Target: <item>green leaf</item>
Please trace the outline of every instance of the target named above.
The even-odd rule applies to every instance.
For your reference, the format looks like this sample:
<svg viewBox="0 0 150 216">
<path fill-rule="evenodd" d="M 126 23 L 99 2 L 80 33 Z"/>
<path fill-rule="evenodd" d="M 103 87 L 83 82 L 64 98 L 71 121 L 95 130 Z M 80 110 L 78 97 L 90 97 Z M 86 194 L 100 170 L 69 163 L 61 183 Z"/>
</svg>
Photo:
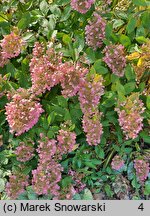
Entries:
<svg viewBox="0 0 150 216">
<path fill-rule="evenodd" d="M 134 4 L 137 6 L 147 6 L 147 1 L 145 0 L 131 0 L 133 1 L 133 5 Z"/>
<path fill-rule="evenodd" d="M 128 82 L 130 83 L 126 83 L 124 86 L 125 92 L 126 95 L 130 93 L 134 90 L 136 86 L 136 82 Z"/>
<path fill-rule="evenodd" d="M 145 182 L 144 195 L 148 196 L 149 194 L 150 196 L 150 180 Z"/>
<path fill-rule="evenodd" d="M 120 43 L 126 47 L 129 47 L 127 46 L 131 45 L 131 41 L 129 37 L 125 35 L 122 34 L 120 37 Z"/>
<path fill-rule="evenodd" d="M 94 67 L 95 71 L 99 74 L 104 74 L 108 73 L 108 69 L 100 64 L 102 64 L 102 62 L 100 58 L 99 60 L 98 60 L 94 63 Z"/>
<path fill-rule="evenodd" d="M 146 105 L 147 107 L 150 111 L 150 95 L 147 96 Z"/>
<path fill-rule="evenodd" d="M 130 20 L 129 18 L 129 21 L 127 25 L 126 29 L 128 33 L 129 34 L 135 30 L 137 19 L 133 17 L 132 16 Z"/>
<path fill-rule="evenodd" d="M 68 44 L 72 42 L 72 40 L 70 36 L 66 34 L 64 34 L 62 39 L 65 44 Z"/>
<path fill-rule="evenodd" d="M 85 190 L 84 188 L 84 192 L 82 196 L 82 200 L 93 200 L 93 198 L 92 194 L 90 190 L 86 188 Z"/>
<path fill-rule="evenodd" d="M 42 13 L 45 15 L 48 13 L 49 7 L 48 2 L 47 4 L 46 0 L 44 0 L 40 3 L 39 7 Z"/>
<path fill-rule="evenodd" d="M 113 28 L 116 29 L 119 27 L 122 27 L 120 26 L 124 25 L 124 21 L 120 19 L 116 19 L 118 20 L 115 20 L 113 24 Z"/>
<path fill-rule="evenodd" d="M 139 36 L 135 38 L 137 42 L 142 44 L 147 42 L 149 40 L 143 36 Z"/>
<path fill-rule="evenodd" d="M 21 19 L 18 23 L 17 27 L 22 30 L 28 28 L 31 23 L 31 16 L 29 12 L 27 12 L 24 14 L 23 15 Z"/>
<path fill-rule="evenodd" d="M 5 187 L 5 183 L 4 179 L 0 178 L 0 193 L 4 191 Z"/>
<path fill-rule="evenodd" d="M 136 78 L 134 71 L 131 65 L 129 64 L 128 64 L 125 69 L 125 75 L 128 81 L 132 80 Z"/>
</svg>

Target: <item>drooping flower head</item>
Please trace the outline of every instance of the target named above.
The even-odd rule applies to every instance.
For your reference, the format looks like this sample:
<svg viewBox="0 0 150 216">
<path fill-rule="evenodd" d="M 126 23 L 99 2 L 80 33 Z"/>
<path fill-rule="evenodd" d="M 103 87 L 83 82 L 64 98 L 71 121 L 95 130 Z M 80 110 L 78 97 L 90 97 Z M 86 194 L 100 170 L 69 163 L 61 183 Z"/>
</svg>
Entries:
<svg viewBox="0 0 150 216">
<path fill-rule="evenodd" d="M 61 78 L 61 72 L 60 68 L 62 55 L 60 54 L 57 56 L 53 48 L 51 47 L 49 47 L 45 53 L 44 45 L 40 44 L 37 41 L 34 46 L 33 53 L 33 57 L 31 60 L 30 64 L 30 68 L 32 84 L 32 91 L 36 94 L 34 95 L 38 95 L 42 93 L 45 93 L 46 90 L 50 90 L 54 85 L 56 85 L 60 82 Z"/>
<path fill-rule="evenodd" d="M 101 139 L 102 133 L 103 135 L 103 130 L 101 122 L 100 123 L 101 116 L 100 112 L 97 110 L 98 111 L 94 111 L 96 112 L 92 114 L 86 113 L 83 115 L 82 123 L 83 125 L 83 129 L 86 134 L 86 141 L 87 141 L 89 145 L 95 145 L 95 146 L 99 144 Z"/>
<path fill-rule="evenodd" d="M 67 98 L 67 97 L 71 97 L 76 95 L 78 92 L 80 87 L 79 84 L 81 78 L 82 78 L 88 73 L 88 69 L 84 68 L 80 63 L 77 63 L 75 66 L 74 64 L 70 62 L 70 63 L 67 62 L 63 64 L 61 68 L 62 68 L 61 71 L 63 75 L 61 81 L 60 79 L 62 90 L 62 95 Z"/>
<path fill-rule="evenodd" d="M 11 199 L 15 199 L 18 198 L 19 195 L 25 191 L 25 187 L 27 187 L 29 185 L 28 180 L 29 176 L 26 175 L 18 172 L 19 173 L 16 173 L 12 175 L 9 177 L 9 181 L 6 185 L 6 191 L 8 195 Z"/>
<path fill-rule="evenodd" d="M 12 32 L 8 35 L 5 35 L 3 39 L 1 41 L 0 45 L 2 48 L 2 54 L 3 58 L 8 59 L 16 57 L 19 55 L 24 45 L 24 41 L 22 40 L 21 36 L 16 34 L 17 33 Z"/>
<path fill-rule="evenodd" d="M 6 118 L 9 124 L 10 128 L 10 132 L 12 133 L 16 132 L 16 136 L 18 136 L 25 132 L 26 132 L 30 129 L 37 123 L 40 116 L 43 111 L 44 113 L 44 111 L 41 106 L 41 105 L 36 99 L 32 97 L 32 94 L 30 94 L 29 90 L 25 89 L 19 88 L 16 92 L 12 97 L 12 101 L 6 104 L 6 108 L 5 106 L 6 112 Z"/>
<path fill-rule="evenodd" d="M 18 147 L 16 148 L 15 153 L 17 156 L 17 160 L 23 162 L 25 162 L 31 160 L 34 155 L 34 146 L 33 148 L 34 142 L 32 140 L 28 140 L 25 142 L 20 142 Z"/>
<path fill-rule="evenodd" d="M 124 160 L 120 157 L 122 156 L 116 155 L 112 160 L 111 165 L 112 169 L 119 171 L 124 165 Z"/>
<path fill-rule="evenodd" d="M 112 44 L 110 45 L 105 47 L 103 51 L 103 52 L 105 55 L 103 58 L 103 60 L 108 66 L 112 71 L 112 73 L 114 73 L 116 75 L 120 77 L 124 76 L 125 69 L 126 65 L 125 50 L 123 45 L 116 45 Z"/>
<path fill-rule="evenodd" d="M 140 159 L 135 159 L 134 162 L 134 167 L 136 171 L 136 174 L 139 180 L 139 181 L 143 182 L 147 179 L 149 172 L 150 168 L 149 170 L 149 163 L 146 163 L 144 160 Z"/>
<path fill-rule="evenodd" d="M 85 14 L 88 10 L 89 12 L 90 7 L 91 9 L 92 4 L 94 4 L 95 0 L 71 0 L 71 6 L 72 8 L 80 13 Z"/>
<path fill-rule="evenodd" d="M 105 32 L 106 22 L 99 14 L 95 13 L 94 12 L 92 20 L 88 22 L 88 24 L 85 28 L 86 42 L 88 46 L 93 48 L 95 51 L 97 48 L 101 48 L 103 44 L 103 40 L 105 39 Z"/>
<path fill-rule="evenodd" d="M 117 113 L 118 111 L 119 118 L 118 120 L 121 127 L 126 137 L 126 139 L 135 139 L 138 135 L 140 131 L 141 131 L 143 127 L 143 122 L 142 124 L 143 118 L 143 116 L 141 115 L 144 111 L 145 110 L 143 102 L 139 99 L 139 97 L 138 93 L 132 93 L 126 100 L 124 103 L 121 103 L 119 108 L 116 108 Z"/>
</svg>

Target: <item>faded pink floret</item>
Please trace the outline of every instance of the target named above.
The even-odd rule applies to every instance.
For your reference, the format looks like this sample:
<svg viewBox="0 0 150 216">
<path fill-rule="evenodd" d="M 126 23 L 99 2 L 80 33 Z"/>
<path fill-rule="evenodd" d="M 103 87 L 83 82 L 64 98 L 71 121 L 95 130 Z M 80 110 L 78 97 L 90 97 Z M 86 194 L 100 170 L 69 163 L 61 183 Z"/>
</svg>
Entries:
<svg viewBox="0 0 150 216">
<path fill-rule="evenodd" d="M 76 143 L 76 136 L 75 132 L 72 132 L 66 129 L 67 130 L 62 129 L 60 131 L 59 129 L 59 134 L 57 136 L 57 142 L 58 140 L 57 149 L 57 153 L 60 155 L 66 154 L 73 151 L 74 146 Z"/>
<path fill-rule="evenodd" d="M 88 10 L 89 12 L 90 7 L 91 9 L 92 4 L 94 4 L 95 0 L 71 0 L 71 6 L 72 8 L 80 13 L 85 14 Z"/>
<path fill-rule="evenodd" d="M 15 153 L 17 156 L 17 160 L 23 162 L 24 162 L 28 161 L 32 159 L 34 155 L 34 146 L 33 148 L 34 143 L 31 141 L 30 143 L 20 142 L 18 147 L 16 148 Z"/>
<path fill-rule="evenodd" d="M 106 22 L 99 14 L 95 13 L 94 12 L 92 20 L 87 23 L 89 23 L 85 28 L 86 41 L 87 45 L 91 47 L 95 50 L 98 48 L 101 48 L 103 44 L 103 40 L 105 39 L 105 32 Z"/>
<path fill-rule="evenodd" d="M 70 185 L 67 185 L 67 187 L 61 188 L 58 195 L 53 198 L 53 200 L 72 200 L 74 195 L 76 194 L 76 190 L 74 188 L 72 184 L 68 184 Z"/>
<path fill-rule="evenodd" d="M 0 47 L 0 67 L 4 67 L 4 65 L 6 65 L 9 61 L 9 59 L 4 57 L 2 53 L 2 49 Z"/>
<path fill-rule="evenodd" d="M 93 112 L 98 105 L 101 97 L 104 93 L 103 79 L 101 75 L 95 74 L 91 74 L 93 75 L 87 75 L 87 76 L 83 78 L 81 77 L 79 85 L 79 93 L 78 91 L 80 106 L 81 108 L 83 113 L 89 113 L 89 114 L 93 113 Z"/>
<path fill-rule="evenodd" d="M 111 72 L 118 76 L 120 77 L 124 76 L 125 69 L 126 65 L 126 58 L 125 49 L 123 45 L 116 45 L 112 44 L 110 45 L 105 47 L 105 50 L 104 48 L 103 53 L 106 55 L 103 57 L 103 61 L 108 65 L 108 67 L 113 71 Z"/>
<path fill-rule="evenodd" d="M 61 79 L 62 75 L 60 68 L 60 67 L 62 63 L 62 55 L 60 54 L 57 56 L 53 48 L 51 47 L 49 47 L 45 54 L 44 45 L 40 44 L 41 43 L 36 42 L 34 46 L 33 53 L 33 57 L 31 60 L 30 64 L 30 68 L 32 84 L 32 91 L 37 95 L 42 94 L 40 93 L 45 93 L 46 90 L 49 90 L 49 92 L 51 88 L 59 83 Z"/>
<path fill-rule="evenodd" d="M 82 178 L 86 175 L 82 173 L 80 173 L 78 172 L 73 170 L 69 170 L 68 172 L 68 176 L 69 174 L 71 176 L 73 181 L 74 181 L 73 186 L 76 192 L 77 193 L 81 193 L 79 192 L 83 191 L 86 186 L 86 184 L 82 182 Z"/>
<path fill-rule="evenodd" d="M 112 160 L 111 165 L 112 169 L 119 171 L 124 165 L 124 160 L 120 157 L 122 156 L 116 155 Z"/>
<path fill-rule="evenodd" d="M 63 75 L 61 81 L 62 92 L 61 92 L 62 94 L 65 98 L 75 96 L 78 92 L 80 87 L 79 84 L 80 79 L 85 76 L 88 72 L 88 70 L 82 66 L 82 65 L 78 63 L 75 66 L 74 64 L 70 62 L 67 62 L 63 64 L 61 68 L 61 71 Z"/>
<path fill-rule="evenodd" d="M 1 41 L 0 45 L 2 48 L 2 54 L 3 58 L 8 59 L 16 57 L 20 54 L 25 42 L 22 40 L 21 36 L 16 34 L 13 32 L 12 31 L 9 35 L 5 35 L 3 39 Z"/>
<path fill-rule="evenodd" d="M 103 131 L 102 124 L 100 122 L 101 115 L 99 111 L 97 110 L 96 112 L 90 115 L 91 114 L 87 114 L 89 113 L 83 115 L 83 117 L 82 122 L 84 131 L 86 134 L 86 141 L 87 141 L 89 145 L 95 145 L 95 146 L 99 144 L 101 139 L 102 133 L 103 135 Z"/>
<path fill-rule="evenodd" d="M 7 194 L 11 199 L 15 199 L 19 197 L 18 196 L 22 193 L 25 192 L 25 186 L 26 188 L 29 184 L 28 182 L 29 176 L 25 175 L 21 173 L 16 173 L 18 174 L 14 174 L 9 177 L 9 181 L 6 185 L 6 190 Z"/>
<path fill-rule="evenodd" d="M 39 155 L 39 163 L 42 164 L 48 162 L 50 162 L 52 157 L 55 155 L 56 151 L 56 140 L 52 139 L 48 139 L 48 137 L 42 137 L 38 142 L 39 144 L 37 150 L 37 151 Z"/>
<path fill-rule="evenodd" d="M 60 187 L 59 187 L 58 183 L 60 182 L 61 178 L 61 173 L 63 170 L 63 169 L 60 164 L 59 164 L 52 159 L 48 162 L 40 164 L 39 162 L 37 169 L 32 171 L 33 178 L 32 179 L 32 184 L 34 189 L 36 193 L 40 195 L 45 194 L 45 195 L 50 194 L 51 194 L 54 196 L 58 196 Z"/>
<path fill-rule="evenodd" d="M 6 110 L 6 118 L 9 124 L 10 128 L 10 132 L 12 133 L 16 132 L 16 136 L 18 136 L 25 132 L 26 132 L 29 130 L 37 123 L 40 116 L 44 111 L 42 108 L 40 103 L 35 100 L 29 92 L 28 90 L 20 88 L 21 89 L 18 89 L 16 93 L 13 95 L 12 100 L 10 103 L 7 103 L 5 108 Z"/>
<path fill-rule="evenodd" d="M 139 181 L 144 182 L 147 178 L 150 170 L 149 165 L 149 163 L 146 163 L 144 160 L 140 159 L 135 159 L 134 162 L 134 167 L 136 171 L 136 174 L 139 180 Z"/>
<path fill-rule="evenodd" d="M 128 97 L 124 103 L 120 104 L 120 107 L 115 109 L 118 112 L 119 118 L 118 120 L 121 127 L 126 137 L 126 139 L 135 139 L 138 135 L 141 130 L 142 130 L 143 126 L 143 116 L 141 115 L 144 111 L 145 110 L 143 102 L 140 100 L 138 94 L 134 93 L 132 95 Z"/>
</svg>

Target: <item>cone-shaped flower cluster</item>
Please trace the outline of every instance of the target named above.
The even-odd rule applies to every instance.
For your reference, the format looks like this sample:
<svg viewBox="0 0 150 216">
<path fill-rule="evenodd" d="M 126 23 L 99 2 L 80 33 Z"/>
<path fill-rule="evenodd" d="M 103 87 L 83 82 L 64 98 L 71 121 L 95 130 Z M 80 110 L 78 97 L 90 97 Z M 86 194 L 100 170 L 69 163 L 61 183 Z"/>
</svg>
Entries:
<svg viewBox="0 0 150 216">
<path fill-rule="evenodd" d="M 143 122 L 143 116 L 141 115 L 144 111 L 145 110 L 143 102 L 139 99 L 139 95 L 136 93 L 134 93 L 128 97 L 127 98 L 125 102 L 121 104 L 119 108 L 116 108 L 117 113 L 118 111 L 119 119 L 119 123 L 126 137 L 126 139 L 135 139 L 138 135 L 139 133 L 142 129 L 143 125 L 142 120 Z"/>
<path fill-rule="evenodd" d="M 72 180 L 74 181 L 73 186 L 76 192 L 76 193 L 80 193 L 82 190 L 83 192 L 83 190 L 86 186 L 87 185 L 82 182 L 82 177 L 83 179 L 84 175 L 83 173 L 79 173 L 73 170 L 69 170 L 68 174 L 71 176 L 72 176 Z"/>
<path fill-rule="evenodd" d="M 46 90 L 50 90 L 53 86 L 58 84 L 60 82 L 61 78 L 61 73 L 59 69 L 59 68 L 61 64 L 61 53 L 58 57 L 52 47 L 49 47 L 46 53 L 44 51 L 44 47 L 43 45 L 36 42 L 33 51 L 33 57 L 31 60 L 30 64 L 30 68 L 32 84 L 32 91 L 37 95 L 42 94 L 40 93 L 45 93 Z"/>
<path fill-rule="evenodd" d="M 63 129 L 59 130 L 59 134 L 57 136 L 57 142 L 58 140 L 57 149 L 57 153 L 60 155 L 66 154 L 73 151 L 74 146 L 76 143 L 76 136 L 75 132 L 73 132 L 69 131 L 66 127 L 66 129 Z"/>
<path fill-rule="evenodd" d="M 94 5 L 95 0 L 71 0 L 71 6 L 72 8 L 80 13 L 85 14 L 91 7 L 93 3 Z"/>
<path fill-rule="evenodd" d="M 28 180 L 29 176 L 25 175 L 20 172 L 21 173 L 18 173 L 14 174 L 9 177 L 9 181 L 6 185 L 6 191 L 8 195 L 11 199 L 15 199 L 18 198 L 19 195 L 25 191 L 25 187 L 27 187 L 29 185 Z"/>
<path fill-rule="evenodd" d="M 124 160 L 120 157 L 122 156 L 116 155 L 112 160 L 111 165 L 112 169 L 119 171 L 124 165 Z"/>
<path fill-rule="evenodd" d="M 0 45 L 2 49 L 2 50 L 1 54 L 3 59 L 8 59 L 16 57 L 19 55 L 24 45 L 24 42 L 20 36 L 13 32 L 12 31 L 9 35 L 5 35 L 3 39 L 1 41 Z"/>
<path fill-rule="evenodd" d="M 103 53 L 106 55 L 103 58 L 103 60 L 108 66 L 114 74 L 120 77 L 124 76 L 125 69 L 126 65 L 125 50 L 123 45 L 116 45 L 112 44 L 110 45 L 105 47 L 105 50 L 104 48 Z"/>
<path fill-rule="evenodd" d="M 84 114 L 83 119 L 83 125 L 84 131 L 86 134 L 87 141 L 89 145 L 96 145 L 100 143 L 100 138 L 102 134 L 102 126 L 100 122 L 100 118 L 101 114 L 98 109 L 98 105 L 101 95 L 103 95 L 104 91 L 104 87 L 102 83 L 103 81 L 102 77 L 101 75 L 93 74 L 89 74 L 85 77 L 80 79 L 80 89 L 78 93 L 79 95 L 79 100 L 81 109 Z"/>
<path fill-rule="evenodd" d="M 105 32 L 106 22 L 99 14 L 95 13 L 93 14 L 93 18 L 85 28 L 86 41 L 87 45 L 91 47 L 95 50 L 98 48 L 101 48 L 103 44 L 103 40 L 105 39 Z"/>
<path fill-rule="evenodd" d="M 42 194 L 49 194 L 49 193 L 55 196 L 58 196 L 59 192 L 58 192 L 60 187 L 59 187 L 58 183 L 61 179 L 61 173 L 63 170 L 63 169 L 60 164 L 57 163 L 54 159 L 54 155 L 56 151 L 56 141 L 52 139 L 53 140 L 50 140 L 42 134 L 41 135 L 41 139 L 39 142 L 39 146 L 37 150 L 37 151 L 39 155 L 39 161 L 37 169 L 32 171 L 33 178 L 32 179 L 32 183 L 33 187 L 37 194 L 41 195 Z"/>
<path fill-rule="evenodd" d="M 88 70 L 86 68 L 82 67 L 82 65 L 78 63 L 75 65 L 72 64 L 74 63 L 69 63 L 67 62 L 62 65 L 61 71 L 63 75 L 61 81 L 61 86 L 63 90 L 62 91 L 62 95 L 67 98 L 67 97 L 71 97 L 76 95 L 79 90 L 79 83 L 80 79 L 84 77 L 88 72 Z"/>
<path fill-rule="evenodd" d="M 34 155 L 34 146 L 33 148 L 34 142 L 32 141 L 28 142 L 20 142 L 18 147 L 16 148 L 15 153 L 17 156 L 17 160 L 23 162 L 25 162 L 31 160 Z"/>
<path fill-rule="evenodd" d="M 134 162 L 134 167 L 136 171 L 136 174 L 140 182 L 144 182 L 147 178 L 150 170 L 149 167 L 149 163 L 146 163 L 144 160 L 140 159 L 135 159 Z"/>
<path fill-rule="evenodd" d="M 32 128 L 38 121 L 38 120 L 40 116 L 43 111 L 41 104 L 34 99 L 32 94 L 30 94 L 29 90 L 23 89 L 21 88 L 17 90 L 17 92 L 12 96 L 12 100 L 11 102 L 6 104 L 6 118 L 9 124 L 11 133 L 16 132 L 16 136 L 18 136 Z"/>
</svg>

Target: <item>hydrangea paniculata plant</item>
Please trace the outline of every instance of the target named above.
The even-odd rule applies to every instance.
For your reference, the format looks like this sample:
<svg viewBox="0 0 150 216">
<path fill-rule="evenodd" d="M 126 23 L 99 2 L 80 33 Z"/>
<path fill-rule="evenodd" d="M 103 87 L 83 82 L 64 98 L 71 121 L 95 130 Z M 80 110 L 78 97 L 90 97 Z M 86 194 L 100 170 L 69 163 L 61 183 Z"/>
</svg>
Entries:
<svg viewBox="0 0 150 216">
<path fill-rule="evenodd" d="M 124 160 L 120 157 L 122 156 L 116 155 L 112 160 L 111 165 L 112 169 L 119 171 L 124 165 Z"/>
<path fill-rule="evenodd" d="M 140 159 L 135 159 L 134 162 L 134 167 L 136 171 L 136 174 L 140 182 L 144 182 L 147 178 L 149 173 L 150 168 L 149 170 L 149 163 L 146 163 L 144 160 Z"/>
<path fill-rule="evenodd" d="M 144 112 L 145 108 L 143 103 L 139 98 L 139 97 L 138 93 L 133 93 L 128 97 L 127 96 L 126 101 L 120 104 L 120 107 L 115 109 L 118 113 L 119 117 L 118 122 L 119 120 L 119 125 L 120 125 L 126 137 L 126 139 L 135 139 L 138 135 L 141 130 L 142 130 L 143 126 L 143 117 L 141 114 Z"/>
<path fill-rule="evenodd" d="M 103 51 L 103 53 L 106 55 L 103 57 L 103 61 L 108 65 L 108 67 L 113 71 L 111 72 L 118 76 L 120 77 L 124 76 L 125 69 L 126 65 L 126 60 L 125 49 L 123 45 L 116 45 L 112 44 L 108 46 L 106 46 Z"/>
<path fill-rule="evenodd" d="M 85 28 L 86 41 L 87 45 L 91 47 L 95 50 L 98 48 L 101 48 L 103 44 L 103 40 L 105 39 L 105 32 L 106 22 L 99 14 L 95 13 L 93 14 L 93 18 L 92 20 L 88 22 L 88 24 Z"/>
<path fill-rule="evenodd" d="M 80 13 L 85 14 L 88 10 L 89 12 L 90 7 L 91 9 L 92 4 L 94 4 L 95 0 L 71 0 L 71 6 L 72 8 Z"/>
<path fill-rule="evenodd" d="M 30 94 L 29 90 L 25 89 L 19 88 L 16 92 L 12 97 L 12 101 L 6 104 L 6 118 L 9 124 L 10 128 L 10 132 L 12 133 L 16 132 L 16 136 L 18 136 L 25 132 L 26 132 L 30 129 L 37 123 L 40 116 L 44 111 L 42 108 L 40 103 L 36 100 L 35 99 L 32 94 Z"/>
</svg>

